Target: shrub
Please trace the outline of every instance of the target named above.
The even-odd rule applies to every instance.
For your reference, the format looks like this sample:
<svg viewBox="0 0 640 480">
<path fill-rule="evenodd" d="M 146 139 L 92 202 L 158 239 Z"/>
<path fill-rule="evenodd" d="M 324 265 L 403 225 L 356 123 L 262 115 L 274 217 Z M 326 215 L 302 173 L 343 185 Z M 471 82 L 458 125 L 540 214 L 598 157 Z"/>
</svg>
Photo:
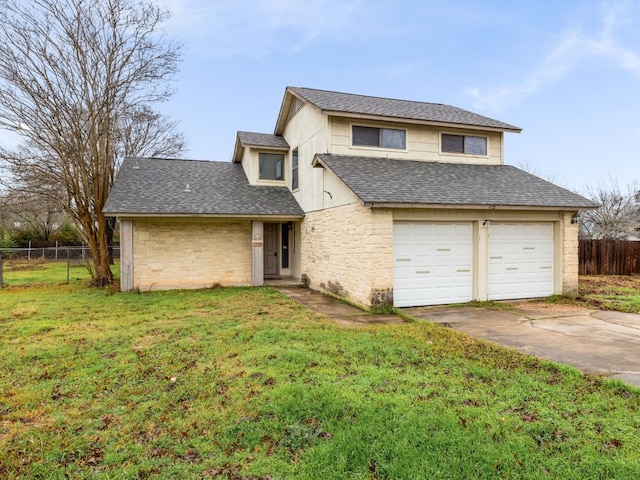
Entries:
<svg viewBox="0 0 640 480">
<path fill-rule="evenodd" d="M 15 240 L 11 234 L 7 231 L 4 231 L 0 237 L 0 248 L 17 248 L 18 246 L 17 242 Z"/>
</svg>

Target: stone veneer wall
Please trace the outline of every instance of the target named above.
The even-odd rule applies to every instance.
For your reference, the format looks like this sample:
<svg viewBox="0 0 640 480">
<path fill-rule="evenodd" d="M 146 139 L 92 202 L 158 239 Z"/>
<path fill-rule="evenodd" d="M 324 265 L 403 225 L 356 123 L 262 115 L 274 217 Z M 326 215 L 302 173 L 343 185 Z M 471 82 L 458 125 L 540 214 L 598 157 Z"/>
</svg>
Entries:
<svg viewBox="0 0 640 480">
<path fill-rule="evenodd" d="M 301 249 L 302 253 L 301 268 L 303 280 L 307 281 L 310 288 L 331 293 L 365 306 L 393 305 L 393 218 L 390 210 L 382 209 L 373 210 L 356 203 L 307 213 L 301 227 Z"/>
<path fill-rule="evenodd" d="M 577 295 L 578 291 L 579 260 L 578 253 L 579 248 L 578 231 L 578 223 L 571 224 L 572 212 L 565 212 L 561 221 L 562 229 L 562 246 L 563 250 L 562 273 L 562 290 L 564 295 Z"/>
<path fill-rule="evenodd" d="M 207 288 L 217 283 L 223 285 L 251 285 L 251 222 L 247 220 L 223 221 L 212 219 L 193 220 L 145 219 L 136 219 L 133 223 L 133 255 L 134 259 L 133 286 L 141 290 L 183 289 L 190 288 Z"/>
</svg>

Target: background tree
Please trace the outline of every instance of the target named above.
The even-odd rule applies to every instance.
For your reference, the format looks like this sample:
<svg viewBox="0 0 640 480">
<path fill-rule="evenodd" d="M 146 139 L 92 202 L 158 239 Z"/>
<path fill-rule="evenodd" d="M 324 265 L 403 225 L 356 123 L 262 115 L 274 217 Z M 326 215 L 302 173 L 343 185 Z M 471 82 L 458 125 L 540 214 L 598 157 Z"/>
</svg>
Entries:
<svg viewBox="0 0 640 480">
<path fill-rule="evenodd" d="M 636 184 L 632 184 L 622 189 L 615 180 L 610 180 L 609 186 L 599 185 L 595 187 L 587 187 L 585 194 L 588 198 L 600 205 L 600 209 L 581 212 L 580 221 L 581 236 L 594 239 L 616 239 L 625 238 L 629 235 L 637 234 L 637 230 L 640 226 L 640 193 Z"/>
<path fill-rule="evenodd" d="M 27 237 L 28 239 L 50 241 L 57 230 L 63 223 L 65 216 L 64 212 L 61 207 L 62 202 L 38 195 L 33 195 L 26 192 L 18 191 L 12 191 L 2 199 L 2 209 L 5 215 L 10 218 L 15 230 L 22 234 L 23 238 Z"/>
<path fill-rule="evenodd" d="M 114 280 L 109 265 L 109 246 L 116 220 L 106 218 L 102 211 L 121 158 L 126 155 L 179 156 L 184 148 L 184 139 L 171 122 L 153 110 L 152 105 L 168 99 L 171 95 L 170 82 L 177 70 L 182 48 L 162 34 L 161 26 L 168 18 L 168 12 L 144 0 L 0 0 L 0 127 L 16 133 L 22 141 L 15 149 L 0 149 L 0 158 L 6 170 L 1 177 L 10 187 L 58 201 L 76 226 L 91 252 L 90 270 L 93 284 L 103 285 Z"/>
</svg>

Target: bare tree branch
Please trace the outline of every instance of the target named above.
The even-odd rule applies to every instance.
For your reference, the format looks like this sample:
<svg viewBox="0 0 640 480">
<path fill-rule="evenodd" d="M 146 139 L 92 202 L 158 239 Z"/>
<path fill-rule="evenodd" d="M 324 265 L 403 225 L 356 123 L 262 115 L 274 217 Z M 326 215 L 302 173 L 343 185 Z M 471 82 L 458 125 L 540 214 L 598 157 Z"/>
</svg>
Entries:
<svg viewBox="0 0 640 480">
<path fill-rule="evenodd" d="M 635 233 L 640 224 L 640 196 L 637 184 L 631 184 L 624 189 L 620 187 L 616 180 L 610 179 L 610 185 L 606 186 L 602 185 L 586 187 L 586 196 L 601 206 L 597 210 L 581 212 L 580 219 L 581 235 L 588 238 L 597 239 L 608 239 L 625 238 L 629 235 Z"/>
<path fill-rule="evenodd" d="M 91 249 L 93 261 L 93 284 L 102 285 L 112 281 L 108 248 L 113 232 L 114 220 L 105 218 L 102 212 L 120 160 L 125 155 L 180 155 L 186 143 L 174 124 L 152 110 L 151 104 L 168 99 L 172 92 L 170 82 L 177 70 L 181 55 L 180 46 L 163 36 L 160 25 L 168 19 L 168 12 L 144 0 L 0 0 L 0 127 L 19 134 L 22 144 L 14 150 L 0 149 L 0 158 L 8 172 L 2 178 L 12 186 L 60 202 Z"/>
</svg>

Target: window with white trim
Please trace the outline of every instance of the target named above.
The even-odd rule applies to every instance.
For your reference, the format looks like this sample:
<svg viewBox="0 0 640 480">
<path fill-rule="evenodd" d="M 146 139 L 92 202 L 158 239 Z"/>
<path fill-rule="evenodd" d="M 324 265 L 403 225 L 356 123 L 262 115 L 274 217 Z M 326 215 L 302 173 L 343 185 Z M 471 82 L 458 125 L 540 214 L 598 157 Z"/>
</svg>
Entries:
<svg viewBox="0 0 640 480">
<path fill-rule="evenodd" d="M 264 180 L 284 180 L 284 154 L 264 153 L 259 153 L 259 179 Z"/>
<path fill-rule="evenodd" d="M 367 146 L 402 150 L 406 149 L 406 131 L 399 129 L 384 128 L 361 126 L 353 126 L 352 127 L 352 145 L 357 146 Z"/>
<path fill-rule="evenodd" d="M 460 153 L 468 155 L 487 155 L 487 138 L 482 136 L 459 135 L 447 134 L 441 134 L 441 151 L 445 153 Z"/>
<path fill-rule="evenodd" d="M 299 186 L 298 181 L 298 150 L 297 148 L 293 150 L 292 155 L 292 190 L 296 190 Z"/>
</svg>

